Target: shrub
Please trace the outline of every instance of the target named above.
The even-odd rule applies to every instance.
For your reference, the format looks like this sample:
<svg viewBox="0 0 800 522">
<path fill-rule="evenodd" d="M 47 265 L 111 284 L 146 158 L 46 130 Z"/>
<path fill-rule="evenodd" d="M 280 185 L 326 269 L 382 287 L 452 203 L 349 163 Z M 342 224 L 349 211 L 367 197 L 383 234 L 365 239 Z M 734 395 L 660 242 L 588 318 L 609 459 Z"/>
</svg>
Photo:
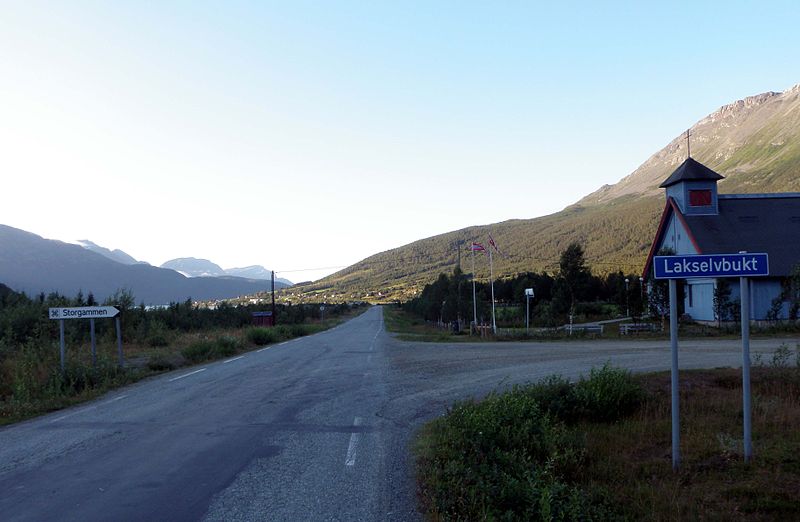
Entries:
<svg viewBox="0 0 800 522">
<path fill-rule="evenodd" d="M 631 413 L 637 409 L 643 398 L 643 391 L 640 385 L 634 380 L 630 371 L 611 367 L 608 362 L 601 368 L 591 368 L 588 379 L 581 378 L 575 387 L 575 395 L 583 416 L 588 420 L 601 421 L 615 421 Z"/>
<path fill-rule="evenodd" d="M 469 401 L 456 403 L 446 415 L 427 424 L 418 436 L 415 449 L 421 494 L 432 520 L 614 520 L 620 518 L 620 511 L 606 491 L 595 485 L 579 486 L 579 478 L 586 463 L 585 433 L 567 428 L 564 421 L 581 420 L 614 420 L 633 411 L 643 398 L 642 388 L 626 370 L 612 368 L 607 364 L 600 368 L 592 368 L 589 377 L 574 385 L 561 376 L 551 376 L 533 385 L 517 387 L 503 394 L 492 393 L 481 402 Z"/>
<path fill-rule="evenodd" d="M 295 324 L 290 326 L 291 337 L 295 338 L 296 337 L 301 337 L 307 335 L 311 332 L 312 328 L 308 325 L 302 324 Z"/>
<path fill-rule="evenodd" d="M 192 362 L 201 362 L 210 359 L 215 349 L 215 342 L 208 340 L 200 340 L 192 343 L 182 350 L 181 352 L 184 358 Z"/>
<path fill-rule="evenodd" d="M 146 342 L 151 347 L 164 347 L 169 345 L 169 332 L 167 326 L 163 321 L 156 319 L 150 323 L 147 329 L 147 335 Z"/>
<path fill-rule="evenodd" d="M 273 328 L 276 337 L 276 341 L 279 341 L 292 338 L 293 336 L 291 332 L 291 327 L 286 325 L 278 325 Z"/>
<path fill-rule="evenodd" d="M 155 354 L 148 359 L 147 366 L 150 370 L 155 371 L 170 371 L 176 368 L 176 364 L 164 354 Z"/>
<path fill-rule="evenodd" d="M 772 367 L 777 368 L 785 368 L 789 367 L 791 354 L 789 347 L 783 342 L 776 350 L 773 354 L 772 361 Z"/>
<path fill-rule="evenodd" d="M 526 393 L 538 403 L 542 409 L 551 415 L 563 421 L 568 422 L 575 420 L 581 415 L 581 406 L 578 401 L 575 391 L 575 386 L 568 380 L 559 375 L 553 375 L 525 388 Z"/>
<path fill-rule="evenodd" d="M 445 417 L 438 419 L 427 426 L 417 448 L 426 487 L 424 491 L 432 511 L 445 519 L 472 519 L 478 514 L 484 519 L 575 519 L 588 517 L 589 505 L 581 491 L 566 484 L 561 477 L 564 470 L 576 468 L 584 455 L 583 448 L 564 426 L 541 408 L 534 395 L 527 390 L 518 388 L 501 395 L 492 394 L 480 403 L 469 401 L 456 404 Z"/>
<path fill-rule="evenodd" d="M 254 327 L 247 330 L 246 337 L 250 343 L 260 346 L 270 344 L 275 342 L 276 336 L 272 329 L 261 327 Z"/>
<path fill-rule="evenodd" d="M 241 348 L 241 343 L 238 338 L 231 336 L 222 336 L 216 340 L 214 353 L 215 357 L 225 357 L 233 355 Z"/>
</svg>

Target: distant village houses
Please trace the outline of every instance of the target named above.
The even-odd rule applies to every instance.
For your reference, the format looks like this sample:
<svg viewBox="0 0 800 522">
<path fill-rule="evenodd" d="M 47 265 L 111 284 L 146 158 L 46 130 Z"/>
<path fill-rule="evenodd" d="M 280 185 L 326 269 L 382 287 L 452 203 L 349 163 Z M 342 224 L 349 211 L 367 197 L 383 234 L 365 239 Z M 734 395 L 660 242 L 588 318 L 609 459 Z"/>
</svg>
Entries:
<svg viewBox="0 0 800 522">
<path fill-rule="evenodd" d="M 723 254 L 743 252 L 768 253 L 770 277 L 749 278 L 751 320 L 789 319 L 792 311 L 786 290 L 789 277 L 800 262 L 800 193 L 746 194 L 718 194 L 717 183 L 724 177 L 690 157 L 683 163 L 659 186 L 666 190 L 666 205 L 644 269 L 644 277 L 648 279 L 653 268 L 653 257 L 662 251 L 668 250 L 677 255 L 702 254 Z M 694 321 L 709 322 L 718 320 L 714 304 L 715 289 L 724 284 L 720 279 L 686 279 L 684 289 L 684 310 Z M 729 300 L 735 302 L 740 298 L 739 279 L 726 281 L 731 290 Z"/>
</svg>

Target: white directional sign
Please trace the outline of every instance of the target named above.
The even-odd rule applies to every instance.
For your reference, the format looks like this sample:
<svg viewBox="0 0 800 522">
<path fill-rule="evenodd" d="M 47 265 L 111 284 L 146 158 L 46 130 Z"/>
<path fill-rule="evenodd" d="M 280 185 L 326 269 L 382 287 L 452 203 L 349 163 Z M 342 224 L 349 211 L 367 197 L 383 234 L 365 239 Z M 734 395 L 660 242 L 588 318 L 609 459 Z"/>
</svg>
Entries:
<svg viewBox="0 0 800 522">
<path fill-rule="evenodd" d="M 77 319 L 110 318 L 114 317 L 119 314 L 119 310 L 112 306 L 100 306 L 98 307 L 69 307 L 49 308 L 49 318 L 52 320 Z"/>
</svg>

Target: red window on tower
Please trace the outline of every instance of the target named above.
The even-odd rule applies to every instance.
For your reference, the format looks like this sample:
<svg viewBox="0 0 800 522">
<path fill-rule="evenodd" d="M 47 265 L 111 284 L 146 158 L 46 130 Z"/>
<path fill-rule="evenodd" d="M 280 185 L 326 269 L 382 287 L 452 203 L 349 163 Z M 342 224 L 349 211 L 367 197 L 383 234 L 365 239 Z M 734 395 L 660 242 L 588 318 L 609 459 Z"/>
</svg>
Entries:
<svg viewBox="0 0 800 522">
<path fill-rule="evenodd" d="M 712 202 L 711 194 L 711 190 L 689 190 L 689 202 L 690 206 L 710 206 Z"/>
</svg>

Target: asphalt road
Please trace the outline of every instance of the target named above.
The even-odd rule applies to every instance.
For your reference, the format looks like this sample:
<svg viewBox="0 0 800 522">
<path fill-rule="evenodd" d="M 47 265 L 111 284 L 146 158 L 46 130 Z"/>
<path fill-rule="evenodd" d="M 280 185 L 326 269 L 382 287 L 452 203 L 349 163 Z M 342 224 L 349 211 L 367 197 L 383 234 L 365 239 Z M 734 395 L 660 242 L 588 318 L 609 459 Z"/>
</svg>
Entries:
<svg viewBox="0 0 800 522">
<path fill-rule="evenodd" d="M 415 430 L 426 420 L 443 413 L 452 401 L 557 373 L 573 378 L 606 361 L 642 372 L 669 368 L 669 343 L 665 341 L 440 344 L 402 343 L 384 332 L 380 308 L 374 307 L 356 319 L 324 333 L 257 350 L 229 360 L 169 373 L 108 394 L 99 400 L 0 430 L 0 519 L 5 521 L 32 520 L 170 520 L 279 520 L 418 520 L 409 445 Z M 680 367 L 741 366 L 739 341 L 682 341 Z M 766 353 L 778 347 L 782 340 L 752 341 L 751 351 Z M 788 340 L 792 349 L 799 339 Z"/>
</svg>

